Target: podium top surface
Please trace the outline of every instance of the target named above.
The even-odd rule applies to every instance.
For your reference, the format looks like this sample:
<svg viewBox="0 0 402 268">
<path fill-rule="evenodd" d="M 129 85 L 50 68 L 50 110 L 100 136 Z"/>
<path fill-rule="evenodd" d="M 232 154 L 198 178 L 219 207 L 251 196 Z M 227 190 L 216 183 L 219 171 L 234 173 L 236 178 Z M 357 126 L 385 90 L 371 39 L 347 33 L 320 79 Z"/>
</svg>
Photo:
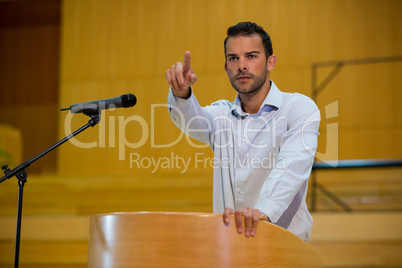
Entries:
<svg viewBox="0 0 402 268">
<path fill-rule="evenodd" d="M 255 237 L 246 237 L 242 234 L 237 234 L 233 216 L 229 224 L 224 224 L 222 214 L 202 213 L 145 212 L 126 212 L 95 215 L 91 217 L 88 267 L 322 267 L 321 259 L 317 252 L 304 241 L 295 235 L 284 229 L 271 223 L 260 221 Z"/>
</svg>

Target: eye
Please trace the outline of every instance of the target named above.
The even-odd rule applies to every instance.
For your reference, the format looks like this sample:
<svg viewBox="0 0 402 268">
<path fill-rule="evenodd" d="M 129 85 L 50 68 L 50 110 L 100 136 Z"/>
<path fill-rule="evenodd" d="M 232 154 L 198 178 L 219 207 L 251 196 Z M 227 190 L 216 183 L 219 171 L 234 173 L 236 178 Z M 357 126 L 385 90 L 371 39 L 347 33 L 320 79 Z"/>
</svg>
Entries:
<svg viewBox="0 0 402 268">
<path fill-rule="evenodd" d="M 249 54 L 251 55 L 248 55 L 248 58 L 252 59 L 257 57 L 257 56 L 253 54 Z"/>
<path fill-rule="evenodd" d="M 231 57 L 230 56 L 228 60 L 230 61 L 233 61 L 238 59 L 238 57 L 232 56 Z"/>
</svg>

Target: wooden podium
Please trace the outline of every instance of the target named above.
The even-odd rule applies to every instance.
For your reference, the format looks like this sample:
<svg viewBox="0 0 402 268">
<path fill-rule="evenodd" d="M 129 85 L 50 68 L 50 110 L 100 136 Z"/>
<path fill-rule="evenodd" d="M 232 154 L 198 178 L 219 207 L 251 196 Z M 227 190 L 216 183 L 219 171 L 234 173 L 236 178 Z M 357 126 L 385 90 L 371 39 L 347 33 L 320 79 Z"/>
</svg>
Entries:
<svg viewBox="0 0 402 268">
<path fill-rule="evenodd" d="M 233 216 L 229 225 L 223 224 L 222 214 L 184 213 L 167 213 L 137 212 L 133 213 L 118 213 L 95 215 L 90 218 L 90 235 L 88 261 L 88 268 L 147 267 L 206 267 L 210 268 L 239 267 L 322 267 L 320 255 L 304 241 L 287 230 L 267 222 L 259 222 L 256 236 L 247 238 L 242 234 L 237 234 Z"/>
</svg>

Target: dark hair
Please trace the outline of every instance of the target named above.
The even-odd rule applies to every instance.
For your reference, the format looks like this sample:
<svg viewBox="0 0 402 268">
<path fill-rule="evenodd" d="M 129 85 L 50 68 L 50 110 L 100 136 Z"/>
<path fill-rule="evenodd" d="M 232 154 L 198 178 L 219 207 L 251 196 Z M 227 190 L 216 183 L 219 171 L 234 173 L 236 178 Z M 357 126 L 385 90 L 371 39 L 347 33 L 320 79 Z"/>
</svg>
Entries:
<svg viewBox="0 0 402 268">
<path fill-rule="evenodd" d="M 269 56 L 273 55 L 273 51 L 271 39 L 267 32 L 260 26 L 255 23 L 251 22 L 241 22 L 237 24 L 228 28 L 227 32 L 227 36 L 224 41 L 225 58 L 226 56 L 226 47 L 227 41 L 230 37 L 245 36 L 249 36 L 255 34 L 257 34 L 261 36 L 266 56 L 267 60 Z"/>
</svg>

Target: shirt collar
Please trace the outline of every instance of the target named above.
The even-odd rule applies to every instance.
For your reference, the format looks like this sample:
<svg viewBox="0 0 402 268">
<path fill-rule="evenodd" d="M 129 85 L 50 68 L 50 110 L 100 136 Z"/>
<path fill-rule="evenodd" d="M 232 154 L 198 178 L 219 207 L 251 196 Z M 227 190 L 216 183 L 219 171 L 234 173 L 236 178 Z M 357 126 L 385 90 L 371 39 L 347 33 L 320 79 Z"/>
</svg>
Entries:
<svg viewBox="0 0 402 268">
<path fill-rule="evenodd" d="M 271 84 L 270 90 L 268 94 L 264 100 L 260 108 L 260 112 L 265 106 L 268 106 L 275 109 L 275 110 L 279 109 L 282 105 L 282 93 L 277 87 L 274 83 L 274 82 L 270 80 Z M 232 107 L 232 114 L 244 117 L 248 116 L 249 114 L 243 111 L 241 107 L 241 103 L 238 93 Z"/>
</svg>

